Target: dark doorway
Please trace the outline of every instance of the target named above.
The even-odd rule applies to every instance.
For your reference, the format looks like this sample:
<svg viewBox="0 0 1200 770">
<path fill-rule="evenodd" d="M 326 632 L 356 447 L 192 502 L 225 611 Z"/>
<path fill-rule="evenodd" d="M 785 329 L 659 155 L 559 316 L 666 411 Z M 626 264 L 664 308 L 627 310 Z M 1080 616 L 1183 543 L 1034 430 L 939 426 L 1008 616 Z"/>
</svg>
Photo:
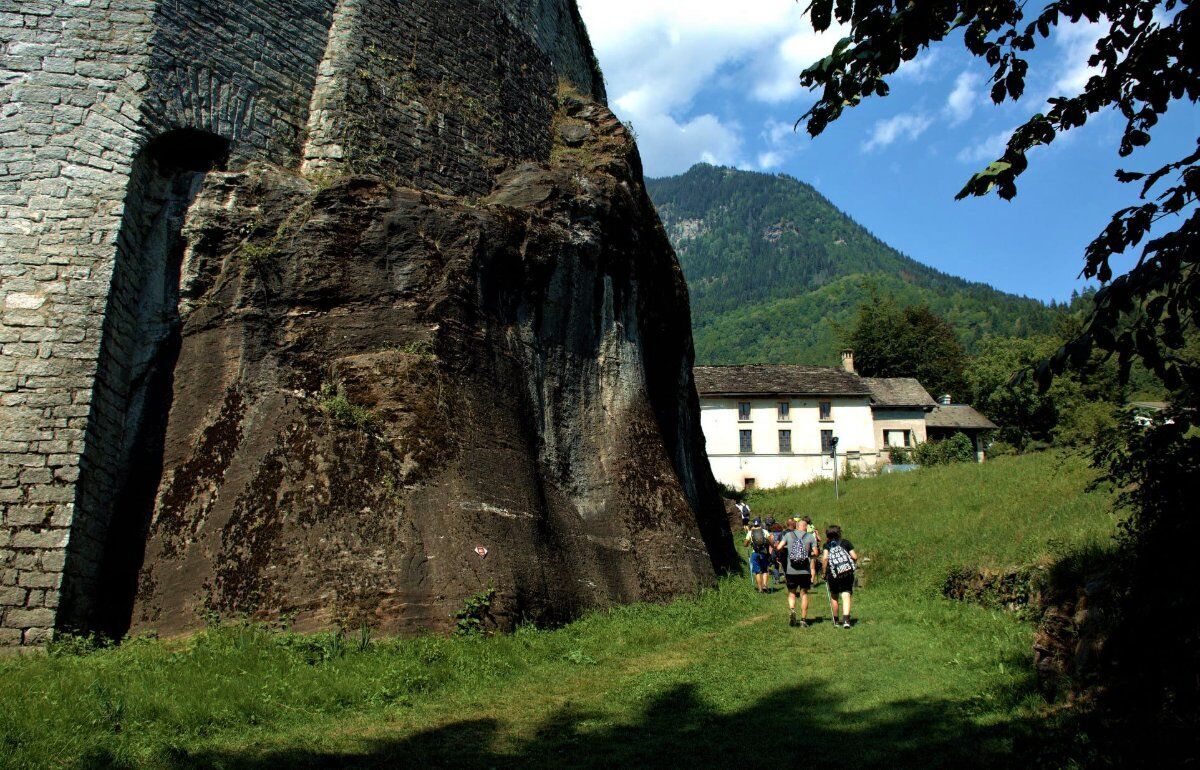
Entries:
<svg viewBox="0 0 1200 770">
<path fill-rule="evenodd" d="M 153 139 L 136 158 L 132 166 L 107 303 L 66 564 L 58 624 L 60 629 L 93 632 L 120 639 L 128 629 L 147 531 L 162 473 L 164 441 L 173 390 L 173 374 L 180 347 L 179 287 L 184 244 L 182 229 L 187 212 L 208 173 L 224 167 L 229 154 L 229 141 L 210 133 L 192 130 L 176 130 Z"/>
</svg>

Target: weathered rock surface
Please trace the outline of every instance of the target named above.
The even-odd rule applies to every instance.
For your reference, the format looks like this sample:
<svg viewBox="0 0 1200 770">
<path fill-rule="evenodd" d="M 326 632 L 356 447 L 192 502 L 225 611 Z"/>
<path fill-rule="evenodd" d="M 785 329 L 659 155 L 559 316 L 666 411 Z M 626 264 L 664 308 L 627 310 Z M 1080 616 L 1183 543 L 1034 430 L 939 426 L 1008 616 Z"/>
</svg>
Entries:
<svg viewBox="0 0 1200 770">
<path fill-rule="evenodd" d="M 164 441 L 163 466 L 137 584 L 131 631 L 176 634 L 200 626 L 204 612 L 293 621 L 297 629 L 366 624 L 388 633 L 447 628 L 466 597 L 495 587 L 493 615 L 502 627 L 523 619 L 554 622 L 614 602 L 663 599 L 702 588 L 734 560 L 726 516 L 705 456 L 691 371 L 692 357 L 685 281 L 643 187 L 635 148 L 622 125 L 599 103 L 561 96 L 556 144 L 549 164 L 521 163 L 500 174 L 490 195 L 477 199 L 449 197 L 355 175 L 318 187 L 291 172 L 257 164 L 237 173 L 210 173 L 186 217 L 180 303 L 181 333 Z"/>
</svg>

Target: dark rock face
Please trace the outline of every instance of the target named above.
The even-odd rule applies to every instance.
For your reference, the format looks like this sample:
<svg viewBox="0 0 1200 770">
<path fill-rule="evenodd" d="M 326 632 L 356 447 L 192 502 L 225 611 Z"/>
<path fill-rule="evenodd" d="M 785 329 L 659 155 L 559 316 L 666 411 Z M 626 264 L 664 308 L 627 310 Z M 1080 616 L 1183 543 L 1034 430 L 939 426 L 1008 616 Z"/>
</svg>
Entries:
<svg viewBox="0 0 1200 770">
<path fill-rule="evenodd" d="M 728 522 L 706 459 L 691 371 L 692 350 L 684 279 L 643 187 L 635 148 L 621 124 L 598 103 L 561 95 L 551 164 L 521 164 L 500 174 L 491 195 L 474 201 L 392 186 L 374 177 L 347 177 L 319 189 L 292 173 L 264 166 L 209 175 L 187 216 L 180 309 L 182 328 L 165 433 L 163 468 L 137 585 L 131 629 L 174 634 L 200 626 L 204 612 L 293 621 L 297 629 L 366 624 L 388 633 L 447 628 L 465 598 L 494 587 L 493 619 L 502 628 L 524 619 L 550 623 L 608 603 L 667 598 L 702 588 L 735 562 Z"/>
</svg>

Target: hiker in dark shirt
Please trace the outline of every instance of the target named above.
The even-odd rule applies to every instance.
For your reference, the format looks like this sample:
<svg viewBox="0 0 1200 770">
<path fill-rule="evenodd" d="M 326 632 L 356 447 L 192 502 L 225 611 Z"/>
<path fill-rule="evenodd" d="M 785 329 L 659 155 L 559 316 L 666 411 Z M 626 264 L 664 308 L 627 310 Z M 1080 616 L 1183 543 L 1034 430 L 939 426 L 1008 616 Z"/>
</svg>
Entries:
<svg viewBox="0 0 1200 770">
<path fill-rule="evenodd" d="M 786 581 L 788 590 L 789 626 L 808 627 L 807 615 L 809 600 L 808 594 L 815 577 L 817 552 L 815 537 L 807 531 L 807 524 L 802 520 L 790 519 L 787 523 L 787 532 L 780 538 L 776 548 L 778 553 L 783 557 L 785 564 Z M 798 622 L 795 615 L 797 593 L 800 593 L 801 616 Z"/>
<path fill-rule="evenodd" d="M 821 556 L 823 572 L 828 585 L 833 623 L 847 629 L 851 627 L 851 600 L 853 592 L 858 556 L 851 542 L 843 538 L 842 531 L 839 525 L 830 525 L 826 530 L 826 540 Z M 839 623 L 839 600 L 842 613 Z"/>
<path fill-rule="evenodd" d="M 782 558 L 776 549 L 779 541 L 782 537 L 784 532 L 784 527 L 775 521 L 773 517 L 767 517 L 763 524 L 771 534 L 770 564 L 772 580 L 776 584 L 782 582 L 785 571 L 785 566 Z"/>
<path fill-rule="evenodd" d="M 768 585 L 769 561 L 771 557 L 771 537 L 769 532 L 758 519 L 755 519 L 746 533 L 744 544 L 750 548 L 750 566 L 756 589 L 760 593 L 767 593 Z"/>
</svg>

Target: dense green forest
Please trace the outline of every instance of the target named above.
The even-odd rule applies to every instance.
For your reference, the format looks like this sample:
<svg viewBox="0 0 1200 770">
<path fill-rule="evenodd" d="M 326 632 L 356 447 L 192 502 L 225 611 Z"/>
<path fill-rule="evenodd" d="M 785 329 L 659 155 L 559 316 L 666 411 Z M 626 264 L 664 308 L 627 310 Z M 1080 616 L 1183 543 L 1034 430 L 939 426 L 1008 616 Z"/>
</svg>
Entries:
<svg viewBox="0 0 1200 770">
<path fill-rule="evenodd" d="M 647 186 L 676 249 L 689 284 L 694 335 L 698 364 L 761 363 L 837 364 L 837 348 L 872 286 L 901 305 L 924 303 L 952 325 L 966 349 L 973 352 L 979 341 L 990 335 L 1022 337 L 1048 332 L 1053 324 L 1054 309 L 1034 299 L 1015 296 L 935 270 L 904 255 L 879 240 L 808 185 L 785 175 L 772 175 L 699 164 L 680 176 L 647 180 Z"/>
</svg>

